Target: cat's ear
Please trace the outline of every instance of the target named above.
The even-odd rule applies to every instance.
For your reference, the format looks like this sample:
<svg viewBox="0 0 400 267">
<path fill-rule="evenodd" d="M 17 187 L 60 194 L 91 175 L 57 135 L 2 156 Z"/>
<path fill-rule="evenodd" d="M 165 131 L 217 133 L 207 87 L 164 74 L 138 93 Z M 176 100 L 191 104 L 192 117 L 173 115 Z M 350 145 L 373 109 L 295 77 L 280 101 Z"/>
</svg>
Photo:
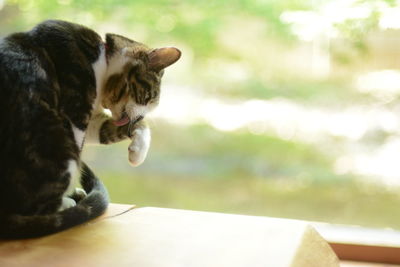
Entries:
<svg viewBox="0 0 400 267">
<path fill-rule="evenodd" d="M 174 47 L 163 47 L 165 48 L 160 48 L 152 50 L 149 54 L 149 65 L 152 70 L 159 71 L 171 65 L 177 61 L 180 57 L 181 55 L 181 51 Z"/>
</svg>

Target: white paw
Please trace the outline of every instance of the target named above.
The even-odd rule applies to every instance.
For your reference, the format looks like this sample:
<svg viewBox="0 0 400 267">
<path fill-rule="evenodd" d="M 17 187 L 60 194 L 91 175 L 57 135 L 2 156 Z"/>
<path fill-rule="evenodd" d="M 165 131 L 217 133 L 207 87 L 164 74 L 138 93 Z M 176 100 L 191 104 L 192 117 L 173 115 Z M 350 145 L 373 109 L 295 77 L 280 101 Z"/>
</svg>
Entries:
<svg viewBox="0 0 400 267">
<path fill-rule="evenodd" d="M 151 139 L 150 130 L 147 128 L 143 129 L 135 129 L 132 135 L 132 141 L 129 146 L 128 148 L 129 154 L 129 161 L 131 165 L 136 167 L 143 163 L 147 155 L 147 154 L 150 144 Z"/>
<path fill-rule="evenodd" d="M 62 199 L 62 203 L 59 209 L 59 211 L 60 211 L 76 206 L 76 203 L 74 199 L 67 197 L 63 197 Z"/>
</svg>

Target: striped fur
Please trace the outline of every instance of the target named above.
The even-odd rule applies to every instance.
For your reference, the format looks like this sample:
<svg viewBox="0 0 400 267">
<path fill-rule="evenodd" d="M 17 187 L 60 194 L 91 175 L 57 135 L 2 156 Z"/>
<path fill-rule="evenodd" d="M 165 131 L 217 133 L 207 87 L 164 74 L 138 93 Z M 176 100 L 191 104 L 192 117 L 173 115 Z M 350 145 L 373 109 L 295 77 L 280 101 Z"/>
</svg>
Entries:
<svg viewBox="0 0 400 267">
<path fill-rule="evenodd" d="M 80 159 L 82 146 L 88 141 L 108 144 L 128 138 L 133 139 L 129 149 L 129 159 L 134 166 L 143 162 L 149 146 L 150 134 L 142 119 L 158 103 L 161 77 L 164 69 L 180 58 L 180 52 L 175 48 L 148 49 L 145 45 L 114 34 L 106 34 L 106 45 L 97 33 L 83 26 L 63 21 L 51 20 L 39 24 L 29 32 L 15 33 L 0 40 L 0 239 L 36 237 L 55 233 L 85 222 L 99 216 L 106 210 L 108 203 L 108 194 L 102 183 Z M 74 190 L 74 180 L 79 180 L 85 192 Z M 103 107 L 112 111 L 112 118 L 103 113 Z"/>
</svg>

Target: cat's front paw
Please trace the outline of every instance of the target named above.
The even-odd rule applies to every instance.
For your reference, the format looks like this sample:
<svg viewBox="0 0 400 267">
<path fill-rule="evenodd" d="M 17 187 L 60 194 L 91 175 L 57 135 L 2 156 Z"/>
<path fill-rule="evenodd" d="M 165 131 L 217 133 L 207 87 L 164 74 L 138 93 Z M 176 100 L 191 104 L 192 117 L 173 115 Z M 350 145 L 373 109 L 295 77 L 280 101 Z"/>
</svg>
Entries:
<svg viewBox="0 0 400 267">
<path fill-rule="evenodd" d="M 80 188 L 75 188 L 75 189 L 72 195 L 68 197 L 72 198 L 77 204 L 79 202 L 87 196 L 87 195 L 86 191 Z"/>
<path fill-rule="evenodd" d="M 73 199 L 69 197 L 64 197 L 63 196 L 61 205 L 58 210 L 60 211 L 76 206 L 76 201 Z"/>
<path fill-rule="evenodd" d="M 129 146 L 128 148 L 129 156 L 129 161 L 131 165 L 135 167 L 138 166 L 143 163 L 147 155 L 148 150 L 150 145 L 151 137 L 149 128 L 143 128 L 141 129 L 135 129 L 132 134 L 132 141 Z"/>
</svg>

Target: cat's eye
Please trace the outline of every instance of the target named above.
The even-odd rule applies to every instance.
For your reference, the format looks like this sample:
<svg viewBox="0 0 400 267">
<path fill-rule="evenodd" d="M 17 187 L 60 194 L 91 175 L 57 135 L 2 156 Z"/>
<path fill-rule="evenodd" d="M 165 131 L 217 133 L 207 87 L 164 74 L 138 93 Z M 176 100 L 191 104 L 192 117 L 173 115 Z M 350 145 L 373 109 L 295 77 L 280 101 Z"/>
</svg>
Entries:
<svg viewBox="0 0 400 267">
<path fill-rule="evenodd" d="M 119 102 L 121 99 L 125 94 L 127 90 L 126 90 L 128 85 L 126 84 L 128 83 L 124 83 L 124 84 L 120 90 L 116 92 L 116 94 L 114 96 L 114 102 Z"/>
</svg>

